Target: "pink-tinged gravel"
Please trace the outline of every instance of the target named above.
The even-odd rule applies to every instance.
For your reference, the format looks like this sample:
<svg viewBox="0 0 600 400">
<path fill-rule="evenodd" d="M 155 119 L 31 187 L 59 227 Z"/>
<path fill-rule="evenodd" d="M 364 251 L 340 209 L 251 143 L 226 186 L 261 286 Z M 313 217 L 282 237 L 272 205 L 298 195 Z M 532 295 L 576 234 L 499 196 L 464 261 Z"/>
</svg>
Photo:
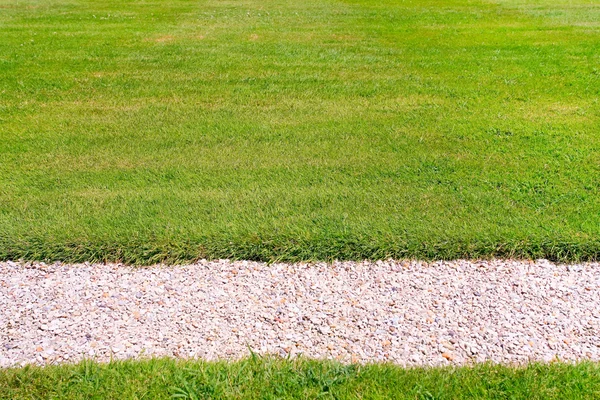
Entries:
<svg viewBox="0 0 600 400">
<path fill-rule="evenodd" d="M 495 260 L 474 262 L 458 260 L 450 262 L 425 263 L 413 261 L 346 262 L 307 264 L 273 264 L 239 261 L 200 262 L 194 265 L 135 268 L 118 265 L 54 265 L 0 262 L 0 366 L 75 362 L 85 357 L 105 361 L 115 358 L 162 356 L 213 359 L 247 357 L 250 348 L 259 353 L 274 353 L 282 356 L 302 354 L 314 358 L 333 358 L 348 362 L 389 361 L 403 365 L 443 365 L 490 361 L 505 363 L 561 360 L 600 359 L 600 264 L 557 265 L 544 260 L 532 261 Z"/>
</svg>

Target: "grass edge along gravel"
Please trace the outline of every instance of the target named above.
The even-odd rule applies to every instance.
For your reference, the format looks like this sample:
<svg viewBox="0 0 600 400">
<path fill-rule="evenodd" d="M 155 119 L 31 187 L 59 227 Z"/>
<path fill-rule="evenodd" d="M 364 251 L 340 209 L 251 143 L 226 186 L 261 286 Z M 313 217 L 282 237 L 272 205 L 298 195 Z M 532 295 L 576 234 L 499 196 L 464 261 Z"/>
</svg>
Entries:
<svg viewBox="0 0 600 400">
<path fill-rule="evenodd" d="M 389 364 L 346 365 L 333 361 L 320 361 L 301 358 L 283 359 L 252 354 L 248 358 L 233 362 L 184 361 L 166 358 L 142 360 L 116 361 L 106 364 L 101 364 L 88 360 L 73 365 L 35 366 L 0 369 L 0 399 L 45 398 L 78 399 L 100 398 L 141 399 L 270 398 L 407 399 L 502 398 L 521 399 L 543 399 L 598 398 L 600 394 L 600 364 L 588 362 L 570 364 L 558 362 L 547 364 L 534 363 L 524 366 L 508 366 L 488 364 L 478 364 L 466 367 L 424 368 L 405 368 Z"/>
<path fill-rule="evenodd" d="M 380 237 L 323 237 L 319 238 L 263 237 L 253 236 L 238 238 L 207 238 L 203 240 L 151 238 L 147 239 L 99 239 L 94 241 L 70 242 L 35 239 L 0 238 L 0 261 L 34 261 L 76 263 L 89 262 L 114 262 L 132 265 L 173 264 L 192 263 L 201 259 L 222 259 L 276 262 L 323 261 L 345 260 L 418 259 L 427 261 L 436 260 L 504 258 L 509 259 L 547 259 L 554 262 L 592 262 L 600 260 L 600 240 L 583 241 L 547 239 L 513 240 L 502 243 L 481 240 L 470 242 L 454 240 L 438 243 L 434 241 L 419 241 L 417 237 L 400 242 L 390 241 Z"/>
</svg>

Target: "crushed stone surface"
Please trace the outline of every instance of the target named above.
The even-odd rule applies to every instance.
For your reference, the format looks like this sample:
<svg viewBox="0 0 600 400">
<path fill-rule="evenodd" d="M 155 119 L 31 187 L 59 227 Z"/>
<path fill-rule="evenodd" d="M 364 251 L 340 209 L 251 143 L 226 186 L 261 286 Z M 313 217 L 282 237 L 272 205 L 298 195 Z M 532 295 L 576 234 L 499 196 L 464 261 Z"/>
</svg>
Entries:
<svg viewBox="0 0 600 400">
<path fill-rule="evenodd" d="M 532 261 L 495 260 L 487 261 L 459 261 L 427 263 L 412 261 L 346 262 L 306 264 L 271 264 L 222 260 L 183 266 L 162 266 L 136 268 L 119 265 L 85 264 L 74 265 L 0 262 L 0 367 L 75 362 L 87 357 L 102 361 L 140 357 L 163 356 L 210 359 L 233 359 L 249 356 L 249 348 L 258 353 L 338 359 L 344 362 L 390 361 L 402 365 L 445 365 L 478 362 L 519 363 L 531 361 L 553 361 L 600 360 L 600 264 L 557 265 L 544 260 Z"/>
</svg>

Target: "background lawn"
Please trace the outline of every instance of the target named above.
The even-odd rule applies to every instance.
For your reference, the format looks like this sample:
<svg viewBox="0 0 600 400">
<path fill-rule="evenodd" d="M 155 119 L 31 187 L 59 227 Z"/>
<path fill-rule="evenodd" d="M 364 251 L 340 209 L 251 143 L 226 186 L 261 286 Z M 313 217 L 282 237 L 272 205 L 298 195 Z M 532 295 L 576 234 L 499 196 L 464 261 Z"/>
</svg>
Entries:
<svg viewBox="0 0 600 400">
<path fill-rule="evenodd" d="M 547 365 L 534 364 L 519 368 L 491 365 L 478 365 L 473 367 L 424 369 L 420 368 L 406 369 L 390 365 L 346 365 L 325 361 L 294 360 L 290 361 L 266 358 L 250 358 L 234 363 L 213 363 L 159 359 L 148 361 L 133 361 L 98 364 L 88 361 L 73 366 L 29 367 L 18 369 L 0 369 L 0 398 L 13 400 L 24 399 L 187 399 L 191 400 L 208 399 L 406 399 L 417 400 L 468 399 L 597 399 L 600 395 L 600 365 L 590 363 L 571 365 L 558 363 Z"/>
<path fill-rule="evenodd" d="M 600 259 L 600 2 L 587 0 L 206 0 L 194 1 L 0 0 L 0 258 L 75 261 L 117 260 L 140 264 L 220 257 L 268 260 L 387 258 L 438 258 L 510 256 L 571 260 Z"/>
</svg>

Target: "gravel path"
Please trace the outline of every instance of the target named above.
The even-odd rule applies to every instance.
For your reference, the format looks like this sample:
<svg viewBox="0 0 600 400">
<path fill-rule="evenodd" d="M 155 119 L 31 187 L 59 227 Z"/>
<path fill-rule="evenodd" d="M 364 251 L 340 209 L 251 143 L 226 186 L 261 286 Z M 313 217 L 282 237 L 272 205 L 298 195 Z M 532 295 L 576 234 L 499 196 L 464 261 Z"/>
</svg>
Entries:
<svg viewBox="0 0 600 400">
<path fill-rule="evenodd" d="M 403 365 L 426 365 L 463 364 L 475 361 L 512 362 L 590 359 L 600 360 L 600 264 L 557 265 L 541 260 L 536 262 L 495 260 L 482 262 L 455 261 L 429 264 L 417 262 L 348 262 L 331 264 L 273 264 L 220 261 L 173 267 L 132 268 L 118 265 L 60 265 L 0 263 L 0 366 L 34 363 L 73 362 L 85 357 L 106 361 L 111 358 L 162 355 L 211 359 L 244 357 L 249 354 L 249 347 L 258 353 L 295 354 L 357 362 L 388 360 Z"/>
</svg>

